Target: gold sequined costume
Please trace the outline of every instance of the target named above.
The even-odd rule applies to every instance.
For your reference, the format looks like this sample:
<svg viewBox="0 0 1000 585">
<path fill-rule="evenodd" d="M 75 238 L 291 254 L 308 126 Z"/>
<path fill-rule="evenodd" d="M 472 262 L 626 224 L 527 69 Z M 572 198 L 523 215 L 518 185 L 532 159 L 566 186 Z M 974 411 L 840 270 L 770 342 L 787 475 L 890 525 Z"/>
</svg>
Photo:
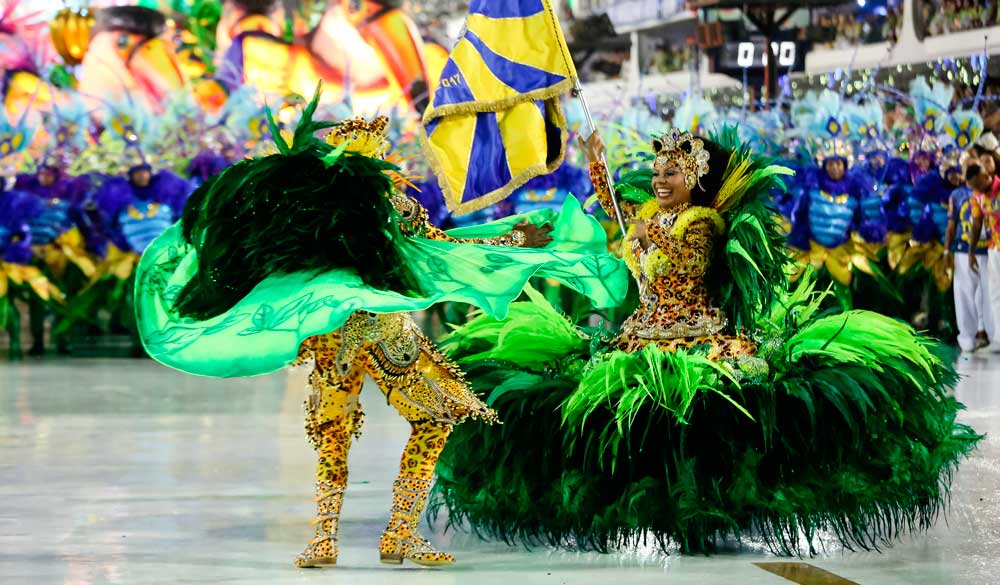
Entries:
<svg viewBox="0 0 1000 585">
<path fill-rule="evenodd" d="M 312 363 L 310 382 L 312 392 L 306 403 L 305 430 L 318 454 L 316 500 L 317 504 L 316 535 L 295 562 L 300 568 L 336 564 L 339 515 L 347 478 L 347 458 L 352 439 L 361 432 L 363 414 L 359 398 L 366 375 L 374 381 L 388 401 L 411 426 L 411 435 L 402 455 L 399 475 L 393 486 L 391 517 L 379 545 L 381 561 L 398 565 L 404 558 L 423 565 L 445 565 L 455 562 L 451 555 L 435 550 L 417 529 L 429 493 L 435 465 L 453 426 L 470 417 L 496 422 L 496 414 L 469 389 L 460 370 L 421 332 L 409 314 L 377 314 L 361 311 L 354 313 L 340 330 L 305 340 L 300 348 L 299 363 Z M 396 193 L 391 202 L 400 214 L 404 233 L 432 239 L 457 241 L 429 223 L 427 211 L 415 199 Z M 385 119 L 380 118 L 371 123 L 352 119 L 335 131 L 359 140 L 372 140 L 372 150 L 379 155 Z M 525 233 L 518 231 L 493 239 L 460 240 L 466 243 L 517 246 L 524 244 Z"/>
<path fill-rule="evenodd" d="M 756 351 L 755 343 L 745 338 L 725 333 L 728 322 L 724 312 L 712 304 L 705 281 L 713 256 L 714 246 L 725 230 L 720 214 L 709 207 L 681 205 L 669 210 L 661 210 L 655 199 L 640 205 L 623 202 L 619 205 L 626 221 L 634 219 L 650 220 L 648 231 L 649 247 L 638 240 L 623 241 L 623 256 L 638 284 L 640 297 L 639 307 L 624 323 L 620 334 L 612 343 L 613 348 L 633 353 L 651 342 L 668 351 L 710 344 L 709 358 L 714 359 L 735 358 L 752 354 Z M 590 167 L 591 178 L 599 201 L 609 215 L 615 216 L 603 162 L 593 162 Z"/>
<path fill-rule="evenodd" d="M 318 454 L 317 477 L 317 500 L 319 504 L 316 536 L 296 562 L 300 567 L 335 563 L 339 511 L 347 477 L 347 458 L 352 438 L 360 433 L 363 417 L 359 396 L 366 376 L 371 377 L 389 402 L 411 425 L 412 431 L 401 461 L 399 477 L 394 485 L 392 517 L 380 544 L 381 559 L 387 562 L 401 562 L 404 557 L 423 564 L 447 564 L 455 559 L 436 551 L 418 533 L 418 523 L 430 486 L 435 464 L 453 425 L 470 416 L 493 421 L 496 415 L 466 386 L 461 374 L 418 329 L 409 314 L 378 315 L 358 311 L 339 331 L 305 340 L 300 358 L 314 361 L 310 381 L 312 392 L 306 403 L 306 431 Z"/>
</svg>

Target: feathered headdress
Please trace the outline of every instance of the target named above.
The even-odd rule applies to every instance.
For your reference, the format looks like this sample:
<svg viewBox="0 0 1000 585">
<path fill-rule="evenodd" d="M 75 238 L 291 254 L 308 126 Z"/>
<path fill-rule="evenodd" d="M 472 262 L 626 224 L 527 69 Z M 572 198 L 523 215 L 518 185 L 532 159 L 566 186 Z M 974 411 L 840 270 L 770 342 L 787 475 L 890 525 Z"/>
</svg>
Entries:
<svg viewBox="0 0 1000 585">
<path fill-rule="evenodd" d="M 961 155 L 969 147 L 982 135 L 984 128 L 984 122 L 979 114 L 970 110 L 957 110 L 948 116 L 943 126 L 943 133 L 939 142 L 943 143 L 940 152 L 940 174 L 945 177 L 949 171 L 961 170 Z"/>
<path fill-rule="evenodd" d="M 188 161 L 200 152 L 203 142 L 192 138 L 207 135 L 218 137 L 218 133 L 211 133 L 206 123 L 205 113 L 190 91 L 181 90 L 170 93 L 164 103 L 164 112 L 157 117 L 161 128 L 170 128 L 171 132 L 158 132 L 154 140 L 147 142 L 146 154 L 155 153 L 159 165 L 164 168 L 183 169 Z"/>
<path fill-rule="evenodd" d="M 336 149 L 341 148 L 371 158 L 384 159 L 389 150 L 390 146 L 386 131 L 389 121 L 387 117 L 381 116 L 369 121 L 363 118 L 354 118 L 343 121 L 332 127 L 326 139 L 327 143 Z"/>
<path fill-rule="evenodd" d="M 785 137 L 785 125 L 781 113 L 775 110 L 766 110 L 754 112 L 741 112 L 742 120 L 738 127 L 740 139 L 756 150 L 767 152 L 773 151 L 774 147 L 782 143 Z"/>
<path fill-rule="evenodd" d="M 924 134 L 937 134 L 942 130 L 947 120 L 949 110 L 954 94 L 954 90 L 951 86 L 935 79 L 930 85 L 925 77 L 915 78 L 910 87 L 910 95 L 914 111 L 915 120 Z"/>
<path fill-rule="evenodd" d="M 69 99 L 53 103 L 51 111 L 44 115 L 43 124 L 49 136 L 50 144 L 43 161 L 43 165 L 62 168 L 68 165 L 69 159 L 77 156 L 88 147 L 90 140 L 90 135 L 89 131 L 91 124 L 90 112 L 83 98 L 79 94 L 72 92 L 63 95 Z"/>
<path fill-rule="evenodd" d="M 673 127 L 682 132 L 689 132 L 696 135 L 705 136 L 709 133 L 716 130 L 720 122 L 719 117 L 714 105 L 708 100 L 701 96 L 688 95 L 674 113 L 673 122 Z"/>
<path fill-rule="evenodd" d="M 414 183 L 420 176 L 404 170 L 400 165 L 408 160 L 393 148 L 393 143 L 390 137 L 390 129 L 393 125 L 390 117 L 380 116 L 370 120 L 359 117 L 344 120 L 332 128 L 326 138 L 327 143 L 337 149 L 342 148 L 362 156 L 383 160 L 394 166 L 386 171 L 396 188 L 401 189 L 408 187 L 416 188 Z"/>
<path fill-rule="evenodd" d="M 960 149 L 965 149 L 972 145 L 982 134 L 984 130 L 984 122 L 981 116 L 977 112 L 970 110 L 956 110 L 945 120 L 943 131 L 954 143 Z"/>
<path fill-rule="evenodd" d="M 109 138 L 102 138 L 106 148 L 108 139 L 122 143 L 125 148 L 121 148 L 122 156 L 114 160 L 110 170 L 119 174 L 124 174 L 139 167 L 151 167 L 153 147 L 160 137 L 160 133 L 166 131 L 158 125 L 152 113 L 137 102 L 127 97 L 105 104 L 105 132 Z M 115 152 L 118 148 L 112 147 Z"/>
<path fill-rule="evenodd" d="M 205 121 L 209 127 L 220 126 L 225 127 L 232 136 L 235 142 L 248 150 L 259 143 L 270 139 L 270 133 L 263 98 L 255 88 L 248 86 L 242 86 L 230 95 L 225 103 L 215 116 L 211 116 Z"/>
<path fill-rule="evenodd" d="M 869 99 L 862 103 L 847 105 L 847 111 L 848 121 L 854 138 L 865 152 L 882 151 L 887 150 L 885 146 L 885 136 L 884 113 L 881 102 L 875 99 Z"/>
<path fill-rule="evenodd" d="M 818 95 L 810 93 L 792 110 L 797 134 L 805 139 L 816 161 L 822 165 L 826 159 L 843 158 L 850 165 L 853 160 L 853 147 L 851 141 L 852 136 L 849 112 L 839 94 L 827 89 Z"/>
<path fill-rule="evenodd" d="M 0 115 L 0 160 L 16 154 L 24 150 L 30 145 L 33 138 L 35 129 L 28 125 L 25 114 L 16 124 L 11 124 L 5 115 Z"/>
<path fill-rule="evenodd" d="M 654 171 L 659 168 L 670 166 L 676 167 L 683 176 L 688 189 L 693 189 L 700 184 L 700 178 L 709 172 L 710 153 L 704 148 L 704 141 L 688 132 L 681 133 L 676 128 L 654 140 L 653 145 L 656 155 L 653 162 Z"/>
</svg>

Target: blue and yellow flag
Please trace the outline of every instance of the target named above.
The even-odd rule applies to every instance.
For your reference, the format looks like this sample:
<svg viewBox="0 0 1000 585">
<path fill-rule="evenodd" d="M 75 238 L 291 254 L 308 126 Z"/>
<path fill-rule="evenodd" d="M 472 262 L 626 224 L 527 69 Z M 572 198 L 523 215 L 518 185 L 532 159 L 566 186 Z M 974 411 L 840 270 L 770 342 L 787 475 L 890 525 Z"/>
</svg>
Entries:
<svg viewBox="0 0 1000 585">
<path fill-rule="evenodd" d="M 503 199 L 533 177 L 555 170 L 562 162 L 566 142 L 565 119 L 558 100 L 575 85 L 577 75 L 557 18 L 548 0 L 472 0 L 464 32 L 444 68 L 440 82 L 423 117 L 428 159 L 439 180 L 449 209 L 459 215 L 476 211 Z"/>
</svg>

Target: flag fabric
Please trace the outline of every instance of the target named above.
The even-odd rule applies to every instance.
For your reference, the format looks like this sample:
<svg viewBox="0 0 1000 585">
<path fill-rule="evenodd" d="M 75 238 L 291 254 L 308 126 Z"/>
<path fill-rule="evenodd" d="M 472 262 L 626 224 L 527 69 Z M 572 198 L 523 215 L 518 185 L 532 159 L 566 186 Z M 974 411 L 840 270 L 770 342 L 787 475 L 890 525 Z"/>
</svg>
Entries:
<svg viewBox="0 0 1000 585">
<path fill-rule="evenodd" d="M 440 82 L 423 116 L 426 155 L 439 180 L 449 209 L 458 215 L 474 212 L 502 200 L 533 177 L 554 171 L 563 161 L 566 138 L 566 122 L 560 106 L 560 97 L 575 86 L 577 75 L 557 18 L 548 0 L 472 0 L 464 31 L 451 53 L 442 73 Z"/>
</svg>

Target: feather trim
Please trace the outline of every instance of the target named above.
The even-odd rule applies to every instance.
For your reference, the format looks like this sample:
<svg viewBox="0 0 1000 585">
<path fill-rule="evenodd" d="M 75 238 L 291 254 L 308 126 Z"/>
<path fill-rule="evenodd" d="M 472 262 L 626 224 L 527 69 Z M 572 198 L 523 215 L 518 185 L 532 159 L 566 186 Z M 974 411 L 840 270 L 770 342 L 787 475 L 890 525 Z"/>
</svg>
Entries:
<svg viewBox="0 0 1000 585">
<path fill-rule="evenodd" d="M 637 216 L 640 219 L 647 220 L 652 218 L 659 212 L 660 208 L 658 203 L 655 199 L 651 199 L 642 204 L 638 211 Z M 634 227 L 629 229 L 634 231 Z"/>
<path fill-rule="evenodd" d="M 754 170 L 754 161 L 749 152 L 736 152 L 730 161 L 723 184 L 712 205 L 721 213 L 725 213 L 738 205 L 741 198 L 757 184 L 771 177 L 778 176 L 793 176 L 795 172 L 786 167 L 778 165 L 771 165 Z"/>
<path fill-rule="evenodd" d="M 451 357 L 461 359 L 487 347 L 491 355 L 462 361 L 469 382 L 504 417 L 504 426 L 463 425 L 454 432 L 440 460 L 431 513 L 447 506 L 449 526 L 470 526 L 474 533 L 532 545 L 549 545 L 601 551 L 647 543 L 665 550 L 675 544 L 687 553 L 712 551 L 719 540 L 753 538 L 780 555 L 815 553 L 814 545 L 834 538 L 849 548 L 877 549 L 910 531 L 925 531 L 945 508 L 955 468 L 982 437 L 955 420 L 961 406 L 946 393 L 958 378 L 951 366 L 937 355 L 941 347 L 893 319 L 862 311 L 824 317 L 810 285 L 782 298 L 768 318 L 780 331 L 761 351 L 771 368 L 754 373 L 711 362 L 697 349 L 666 354 L 652 345 L 637 353 L 597 353 L 585 368 L 575 343 L 567 354 L 527 365 L 512 360 L 524 337 L 533 338 L 543 311 L 523 312 L 533 323 L 480 339 L 479 325 L 452 333 Z M 553 317 L 555 329 L 563 329 L 562 317 Z"/>
<path fill-rule="evenodd" d="M 708 207 L 696 206 L 683 211 L 677 218 L 673 226 L 670 231 L 671 235 L 679 238 L 683 237 L 687 230 L 693 223 L 701 221 L 707 221 L 711 223 L 715 229 L 715 235 L 720 235 L 725 232 L 726 223 L 718 212 Z"/>
</svg>

